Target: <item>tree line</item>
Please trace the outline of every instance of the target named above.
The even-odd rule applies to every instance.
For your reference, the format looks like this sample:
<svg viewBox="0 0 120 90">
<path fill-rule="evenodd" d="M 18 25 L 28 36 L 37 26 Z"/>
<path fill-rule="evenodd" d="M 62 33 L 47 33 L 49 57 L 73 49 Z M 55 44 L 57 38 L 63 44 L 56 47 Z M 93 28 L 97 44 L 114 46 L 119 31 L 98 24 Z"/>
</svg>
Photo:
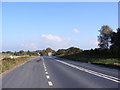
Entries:
<svg viewBox="0 0 120 90">
<path fill-rule="evenodd" d="M 119 28 L 115 31 L 114 31 L 107 25 L 103 25 L 99 31 L 100 33 L 98 37 L 98 42 L 99 42 L 98 44 L 99 48 L 97 48 L 89 50 L 80 50 L 79 52 L 79 49 L 77 53 L 77 51 L 74 52 L 68 49 L 62 49 L 58 50 L 56 53 L 56 55 L 63 56 L 70 56 L 71 54 L 76 57 L 80 57 L 83 58 L 81 57 L 88 58 L 120 58 L 120 28 Z M 66 50 L 69 50 L 69 53 L 68 51 Z M 67 54 L 66 52 L 67 51 Z"/>
<path fill-rule="evenodd" d="M 14 51 L 16 52 L 8 51 L 5 52 L 4 50 L 2 53 L 4 56 L 4 54 L 8 54 L 16 56 L 21 56 L 26 55 L 33 56 L 37 56 L 39 51 L 38 50 L 36 51 L 28 51 L 30 50 L 26 51 L 21 50 L 19 51 Z"/>
<path fill-rule="evenodd" d="M 99 42 L 98 44 L 99 48 L 97 48 L 89 50 L 83 50 L 79 48 L 75 47 L 71 47 L 67 49 L 59 49 L 56 51 L 50 48 L 42 49 L 44 50 L 29 51 L 30 50 L 26 51 L 21 50 L 17 52 L 6 51 L 8 52 L 1 52 L 4 53 L 15 55 L 17 56 L 26 55 L 33 56 L 31 55 L 36 56 L 34 55 L 38 56 L 39 55 L 44 56 L 48 56 L 50 51 L 51 54 L 52 52 L 52 56 L 59 56 L 72 55 L 74 54 L 80 57 L 86 57 L 90 58 L 88 57 L 97 58 L 120 58 L 120 28 L 119 28 L 115 31 L 114 31 L 107 25 L 103 25 L 99 31 L 98 42 Z"/>
<path fill-rule="evenodd" d="M 83 51 L 83 50 L 75 47 L 71 47 L 67 49 L 60 49 L 56 51 L 50 48 L 48 48 L 41 50 L 31 51 L 27 50 L 29 51 L 25 51 L 21 50 L 17 52 L 15 51 L 16 52 L 9 51 L 3 52 L 5 51 L 1 52 L 4 54 L 8 54 L 18 56 L 28 55 L 31 56 L 39 56 L 37 55 L 44 56 L 49 56 L 48 53 L 51 53 L 53 55 L 51 56 L 56 56 L 60 55 L 60 56 L 73 54 L 78 53 Z"/>
<path fill-rule="evenodd" d="M 108 25 L 103 25 L 105 26 L 102 26 L 99 32 L 100 32 L 100 35 L 98 37 L 99 44 L 98 44 L 100 48 L 99 49 L 104 55 L 102 56 L 107 56 L 105 55 L 110 56 L 111 54 L 111 57 L 120 57 L 120 29 L 119 27 L 115 33 Z"/>
</svg>

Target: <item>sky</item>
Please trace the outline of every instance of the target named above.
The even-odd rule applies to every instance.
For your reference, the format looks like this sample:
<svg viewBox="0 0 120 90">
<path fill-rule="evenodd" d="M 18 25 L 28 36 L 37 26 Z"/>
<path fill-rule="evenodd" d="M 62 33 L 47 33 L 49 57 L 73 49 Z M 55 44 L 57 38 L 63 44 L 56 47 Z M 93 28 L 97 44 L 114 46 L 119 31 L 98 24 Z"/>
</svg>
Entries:
<svg viewBox="0 0 120 90">
<path fill-rule="evenodd" d="M 3 2 L 119 2 L 119 0 L 0 0 Z"/>
<path fill-rule="evenodd" d="M 118 3 L 116 2 L 3 2 L 2 5 L 2 50 L 5 51 L 9 51 L 30 50 L 39 50 L 44 49 L 49 47 L 55 50 L 72 47 L 72 46 L 80 48 L 86 50 L 86 49 L 97 48 L 98 46 L 97 36 L 99 35 L 99 31 L 102 25 L 109 25 L 115 32 L 118 27 Z"/>
</svg>

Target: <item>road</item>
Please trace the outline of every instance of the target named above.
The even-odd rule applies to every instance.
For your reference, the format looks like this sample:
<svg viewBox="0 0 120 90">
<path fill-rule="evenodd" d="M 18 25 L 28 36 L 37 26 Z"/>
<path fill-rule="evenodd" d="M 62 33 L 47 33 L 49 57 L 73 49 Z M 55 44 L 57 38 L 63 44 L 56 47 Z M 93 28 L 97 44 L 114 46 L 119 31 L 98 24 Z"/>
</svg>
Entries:
<svg viewBox="0 0 120 90">
<path fill-rule="evenodd" d="M 120 83 L 118 77 L 118 70 L 116 69 L 108 68 L 100 66 L 84 63 L 73 61 L 68 60 L 54 57 L 43 56 L 45 57 L 39 57 L 32 59 L 24 64 L 17 67 L 11 71 L 7 73 L 2 76 L 2 87 L 5 88 L 118 88 L 118 87 Z"/>
</svg>

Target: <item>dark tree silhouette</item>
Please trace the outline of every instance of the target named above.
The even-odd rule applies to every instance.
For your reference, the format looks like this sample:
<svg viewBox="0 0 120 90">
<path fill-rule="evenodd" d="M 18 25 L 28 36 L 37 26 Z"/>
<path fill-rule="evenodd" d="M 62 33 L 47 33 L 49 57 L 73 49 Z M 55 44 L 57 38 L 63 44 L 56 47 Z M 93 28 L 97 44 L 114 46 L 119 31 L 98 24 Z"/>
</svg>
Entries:
<svg viewBox="0 0 120 90">
<path fill-rule="evenodd" d="M 108 49 L 110 47 L 110 43 L 111 37 L 113 31 L 112 30 L 108 25 L 103 25 L 105 26 L 102 26 L 100 30 L 99 29 L 100 35 L 98 37 L 99 44 L 97 45 L 102 49 Z"/>
<path fill-rule="evenodd" d="M 111 48 L 112 52 L 116 57 L 120 57 L 120 27 L 119 29 L 118 27 L 117 32 L 113 32 L 111 39 L 111 44 L 112 42 Z"/>
</svg>

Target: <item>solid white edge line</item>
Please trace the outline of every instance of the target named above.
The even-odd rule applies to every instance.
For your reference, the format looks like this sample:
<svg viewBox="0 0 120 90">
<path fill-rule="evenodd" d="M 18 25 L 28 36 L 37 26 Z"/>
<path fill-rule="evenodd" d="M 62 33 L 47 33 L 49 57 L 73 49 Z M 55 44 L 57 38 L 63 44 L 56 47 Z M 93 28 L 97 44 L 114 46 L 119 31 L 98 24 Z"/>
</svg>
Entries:
<svg viewBox="0 0 120 90">
<path fill-rule="evenodd" d="M 120 81 L 116 81 L 119 80 L 118 78 L 111 76 L 110 76 L 100 73 L 90 70 L 88 70 L 84 68 L 79 67 L 68 63 L 62 61 L 56 60 L 57 61 L 72 67 L 82 71 L 87 72 L 94 75 L 104 78 L 111 80 L 115 82 L 120 83 Z M 113 79 L 114 77 L 115 79 Z M 117 80 L 115 80 L 116 78 Z M 111 77 L 113 78 L 110 78 Z"/>
</svg>

